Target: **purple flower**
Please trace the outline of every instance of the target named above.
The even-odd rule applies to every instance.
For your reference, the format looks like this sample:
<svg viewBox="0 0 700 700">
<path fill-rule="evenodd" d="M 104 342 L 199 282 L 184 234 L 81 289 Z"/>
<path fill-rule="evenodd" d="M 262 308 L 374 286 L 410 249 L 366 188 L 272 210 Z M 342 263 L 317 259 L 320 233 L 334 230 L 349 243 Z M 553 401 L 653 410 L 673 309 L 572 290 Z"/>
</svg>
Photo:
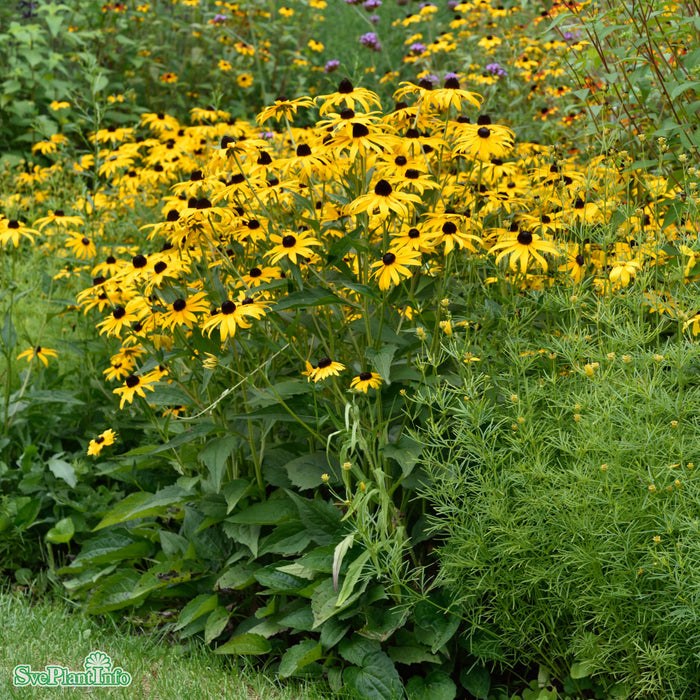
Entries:
<svg viewBox="0 0 700 700">
<path fill-rule="evenodd" d="M 506 71 L 497 63 L 491 63 L 486 65 L 485 70 L 497 76 L 500 77 L 507 75 Z"/>
<path fill-rule="evenodd" d="M 227 17 L 226 15 L 220 14 L 216 14 L 212 20 L 212 23 L 217 24 L 223 23 L 226 21 Z"/>
<path fill-rule="evenodd" d="M 433 83 L 433 86 L 440 82 L 438 76 L 433 74 L 429 74 L 422 79 L 427 80 L 428 80 Z"/>
<path fill-rule="evenodd" d="M 274 138 L 274 132 L 268 131 L 264 131 L 259 134 L 259 138 L 265 139 L 269 140 Z"/>
<path fill-rule="evenodd" d="M 377 34 L 373 32 L 369 32 L 361 36 L 359 42 L 364 46 L 372 50 L 377 51 L 381 51 L 381 45 Z"/>
<path fill-rule="evenodd" d="M 376 9 L 382 5 L 382 0 L 364 0 L 363 4 L 363 8 L 368 11 Z"/>
<path fill-rule="evenodd" d="M 434 3 L 430 2 L 423 2 L 419 4 L 419 9 L 422 9 L 426 7 L 430 7 L 434 6 Z"/>
<path fill-rule="evenodd" d="M 449 79 L 458 80 L 458 76 L 457 73 L 453 72 L 447 72 L 444 77 L 444 81 L 451 80 Z"/>
<path fill-rule="evenodd" d="M 411 52 L 416 54 L 420 54 L 424 52 L 426 50 L 426 46 L 423 44 L 418 42 L 414 42 L 416 43 L 411 44 L 410 49 Z"/>
<path fill-rule="evenodd" d="M 378 25 L 380 21 L 380 17 L 378 15 L 374 14 L 368 17 L 368 21 L 374 25 L 374 27 Z"/>
<path fill-rule="evenodd" d="M 335 71 L 339 68 L 340 62 L 337 60 L 329 60 L 326 64 L 324 68 L 324 72 L 327 73 L 331 73 Z"/>
<path fill-rule="evenodd" d="M 571 32 L 567 31 L 563 33 L 563 38 L 567 41 L 571 41 L 576 40 L 580 36 L 580 32 L 576 31 L 577 32 Z"/>
<path fill-rule="evenodd" d="M 447 7 L 448 5 L 448 9 L 453 10 L 459 4 L 461 4 L 456 0 L 448 0 Z"/>
<path fill-rule="evenodd" d="M 354 5 L 360 4 L 361 0 L 343 0 L 347 3 L 345 4 Z"/>
</svg>

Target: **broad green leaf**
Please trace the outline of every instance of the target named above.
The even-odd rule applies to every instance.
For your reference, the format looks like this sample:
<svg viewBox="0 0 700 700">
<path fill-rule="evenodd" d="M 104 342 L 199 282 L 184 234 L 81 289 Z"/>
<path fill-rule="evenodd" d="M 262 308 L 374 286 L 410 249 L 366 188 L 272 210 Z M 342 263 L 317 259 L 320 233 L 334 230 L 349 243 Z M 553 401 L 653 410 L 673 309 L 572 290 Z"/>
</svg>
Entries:
<svg viewBox="0 0 700 700">
<path fill-rule="evenodd" d="M 222 489 L 222 492 L 226 501 L 227 507 L 227 515 L 233 510 L 241 498 L 244 496 L 250 485 L 248 481 L 243 479 L 235 479 L 225 484 Z"/>
<path fill-rule="evenodd" d="M 214 610 L 218 605 L 218 596 L 215 594 L 202 594 L 188 602 L 181 612 L 177 623 L 173 629 L 180 630 L 197 618 Z"/>
<path fill-rule="evenodd" d="M 295 514 L 294 504 L 286 499 L 272 499 L 262 503 L 254 504 L 230 516 L 227 520 L 232 523 L 258 525 L 274 525 L 288 519 Z"/>
<path fill-rule="evenodd" d="M 219 606 L 212 611 L 207 619 L 205 629 L 205 643 L 209 644 L 221 634 L 225 628 L 231 615 L 224 606 Z"/>
<path fill-rule="evenodd" d="M 301 490 L 305 490 L 314 488 L 324 483 L 322 476 L 325 473 L 331 475 L 333 471 L 325 452 L 317 452 L 311 454 L 303 455 L 287 463 L 285 467 L 290 480 L 294 486 Z"/>
<path fill-rule="evenodd" d="M 256 581 L 254 575 L 260 566 L 253 562 L 248 564 L 238 564 L 227 570 L 220 576 L 216 583 L 216 587 L 220 590 L 230 589 L 237 590 L 243 589 L 251 585 Z"/>
<path fill-rule="evenodd" d="M 385 456 L 394 459 L 400 466 L 404 477 L 408 476 L 419 461 L 423 450 L 422 445 L 408 436 L 402 435 L 395 444 L 388 444 L 383 447 L 382 451 Z"/>
<path fill-rule="evenodd" d="M 17 340 L 17 335 L 15 330 L 10 312 L 6 311 L 3 326 L 0 332 L 0 339 L 5 349 L 9 351 L 15 347 Z"/>
<path fill-rule="evenodd" d="M 463 670 L 460 675 L 460 682 L 464 688 L 476 698 L 480 700 L 487 700 L 491 684 L 491 678 L 487 669 L 482 665 L 477 665 L 468 670 Z"/>
<path fill-rule="evenodd" d="M 226 436 L 219 438 L 215 438 L 208 443 L 204 450 L 200 452 L 199 457 L 207 467 L 212 481 L 217 493 L 219 492 L 226 470 L 227 461 L 237 443 L 237 438 L 234 436 Z"/>
<path fill-rule="evenodd" d="M 349 639 L 345 639 L 338 645 L 338 652 L 342 658 L 354 665 L 360 666 L 364 665 L 364 659 L 369 655 L 381 650 L 381 645 L 376 641 L 372 640 L 368 640 L 356 634 Z"/>
<path fill-rule="evenodd" d="M 73 569 L 90 564 L 91 566 L 146 556 L 152 551 L 152 543 L 131 533 L 124 529 L 120 529 L 103 533 L 85 544 L 82 549 L 68 569 Z"/>
<path fill-rule="evenodd" d="M 299 669 L 321 658 L 323 651 L 320 643 L 313 640 L 305 640 L 293 646 L 286 650 L 280 661 L 278 673 L 283 678 L 293 675 Z"/>
<path fill-rule="evenodd" d="M 576 680 L 588 677 L 593 669 L 594 667 L 594 662 L 590 660 L 584 660 L 584 661 L 573 663 L 570 670 L 570 675 L 572 679 Z"/>
<path fill-rule="evenodd" d="M 92 614 L 101 614 L 138 603 L 138 598 L 134 597 L 132 592 L 140 577 L 139 573 L 131 569 L 116 573 L 102 580 L 98 585 L 87 605 L 87 613 Z"/>
<path fill-rule="evenodd" d="M 347 668 L 343 671 L 343 679 L 345 683 L 356 695 L 364 700 L 396 700 L 404 696 L 403 686 L 398 673 L 391 659 L 383 651 L 377 651 L 365 657 L 363 667 L 352 666 Z"/>
<path fill-rule="evenodd" d="M 381 376 L 387 386 L 391 383 L 390 378 L 392 361 L 397 350 L 397 346 L 390 344 L 381 346 L 383 347 L 378 351 L 371 347 L 367 347 L 365 351 L 365 356 L 372 364 L 377 373 Z"/>
<path fill-rule="evenodd" d="M 256 571 L 254 576 L 258 583 L 276 593 L 292 593 L 308 585 L 303 579 L 280 571 L 276 569 L 276 564 L 272 566 Z"/>
<path fill-rule="evenodd" d="M 388 647 L 387 652 L 394 662 L 406 665 L 429 662 L 430 663 L 441 663 L 441 658 L 434 654 L 430 653 L 426 647 L 412 646 Z"/>
<path fill-rule="evenodd" d="M 215 649 L 213 653 L 220 654 L 257 655 L 268 653 L 271 649 L 271 644 L 266 638 L 261 635 L 253 633 L 246 633 L 233 638 L 223 645 Z"/>
<path fill-rule="evenodd" d="M 175 485 L 170 485 L 153 494 L 146 492 L 137 492 L 129 495 L 107 513 L 93 531 L 99 530 L 105 527 L 135 519 L 158 515 L 161 516 L 166 514 L 169 507 L 183 502 L 192 496 L 192 492 Z"/>
<path fill-rule="evenodd" d="M 364 581 L 345 602 L 343 606 L 337 606 L 338 594 L 334 589 L 332 579 L 328 578 L 315 588 L 312 595 L 312 610 L 314 614 L 314 628 L 316 628 L 345 608 L 349 607 L 364 591 L 367 587 L 369 581 Z"/>
<path fill-rule="evenodd" d="M 406 684 L 406 693 L 409 700 L 453 700 L 457 695 L 457 687 L 447 674 L 441 671 L 432 671 L 424 678 L 417 676 L 412 677 Z M 487 697 L 478 695 L 477 697 Z"/>
<path fill-rule="evenodd" d="M 280 311 L 290 309 L 311 307 L 342 303 L 340 299 L 335 294 L 317 287 L 304 289 L 304 291 L 294 292 L 281 299 L 274 308 L 275 311 Z"/>
<path fill-rule="evenodd" d="M 49 468 L 56 478 L 59 478 L 66 482 L 72 489 L 77 485 L 77 479 L 74 467 L 64 460 L 55 457 L 51 457 L 48 462 L 48 466 Z"/>
<path fill-rule="evenodd" d="M 319 499 L 309 499 L 301 497 L 290 491 L 286 491 L 298 508 L 299 517 L 306 527 L 312 539 L 320 545 L 326 545 L 337 539 L 341 532 L 339 532 L 341 526 L 342 514 L 336 507 L 326 501 Z"/>
<path fill-rule="evenodd" d="M 57 544 L 66 543 L 72 539 L 75 531 L 74 523 L 70 517 L 67 517 L 55 523 L 57 524 L 47 532 L 45 537 L 46 541 Z"/>
</svg>

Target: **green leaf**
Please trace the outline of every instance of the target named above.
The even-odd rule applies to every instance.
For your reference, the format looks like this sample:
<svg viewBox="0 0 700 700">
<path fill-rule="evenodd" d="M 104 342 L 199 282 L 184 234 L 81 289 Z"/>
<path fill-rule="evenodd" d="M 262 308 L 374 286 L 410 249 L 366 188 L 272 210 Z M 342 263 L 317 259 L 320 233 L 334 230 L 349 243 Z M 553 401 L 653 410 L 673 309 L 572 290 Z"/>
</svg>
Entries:
<svg viewBox="0 0 700 700">
<path fill-rule="evenodd" d="M 76 558 L 68 568 L 70 570 L 81 567 L 87 564 L 94 565 L 110 563 L 127 559 L 140 558 L 149 555 L 152 549 L 152 543 L 145 539 L 140 538 L 124 529 L 119 529 L 103 533 L 99 536 L 87 542 Z"/>
<path fill-rule="evenodd" d="M 300 578 L 277 570 L 276 565 L 271 566 L 255 572 L 254 576 L 258 583 L 276 593 L 292 593 L 306 586 L 307 582 Z"/>
<path fill-rule="evenodd" d="M 303 498 L 290 491 L 286 491 L 298 508 L 299 517 L 306 527 L 312 539 L 317 543 L 321 545 L 329 544 L 338 537 L 342 519 L 342 514 L 335 506 L 321 499 L 309 499 Z"/>
<path fill-rule="evenodd" d="M 220 654 L 257 655 L 268 653 L 271 649 L 271 644 L 266 638 L 261 635 L 253 633 L 246 633 L 233 638 L 223 645 L 215 649 L 213 653 Z"/>
<path fill-rule="evenodd" d="M 219 606 L 213 610 L 207 619 L 205 627 L 205 643 L 209 644 L 221 634 L 225 628 L 231 615 L 224 606 Z"/>
<path fill-rule="evenodd" d="M 429 652 L 427 648 L 418 646 L 399 646 L 388 648 L 387 652 L 394 662 L 407 665 L 426 662 L 433 663 L 441 663 L 440 657 Z"/>
<path fill-rule="evenodd" d="M 260 569 L 260 565 L 253 562 L 248 564 L 238 564 L 227 570 L 220 576 L 216 583 L 216 587 L 220 590 L 225 589 L 241 590 L 253 584 L 255 580 L 255 573 Z"/>
<path fill-rule="evenodd" d="M 170 485 L 153 494 L 146 492 L 137 492 L 129 495 L 107 513 L 93 531 L 99 530 L 108 526 L 139 518 L 166 515 L 169 507 L 182 502 L 192 497 L 192 492 L 175 485 Z"/>
<path fill-rule="evenodd" d="M 218 494 L 226 471 L 226 464 L 237 442 L 236 436 L 227 436 L 219 438 L 215 438 L 208 443 L 205 449 L 200 452 L 199 457 L 208 468 L 212 482 Z"/>
<path fill-rule="evenodd" d="M 491 678 L 487 669 L 482 665 L 477 665 L 468 670 L 464 669 L 460 675 L 460 682 L 464 688 L 476 698 L 480 700 L 487 700 L 491 684 Z"/>
<path fill-rule="evenodd" d="M 225 484 L 222 490 L 227 506 L 227 515 L 233 510 L 239 501 L 246 493 L 250 485 L 248 481 L 243 479 L 235 479 Z"/>
<path fill-rule="evenodd" d="M 188 602 L 179 615 L 178 621 L 173 630 L 180 630 L 197 618 L 214 610 L 218 605 L 218 596 L 215 594 L 200 594 L 192 600 Z"/>
<path fill-rule="evenodd" d="M 215 431 L 216 427 L 214 423 L 210 421 L 206 421 L 184 431 L 165 444 L 158 446 L 146 453 L 142 452 L 140 448 L 135 448 L 121 456 L 128 456 L 144 454 L 157 454 L 180 446 L 184 444 L 191 443 L 197 438 Z"/>
<path fill-rule="evenodd" d="M 278 673 L 283 678 L 291 676 L 299 669 L 321 658 L 323 651 L 320 643 L 313 640 L 306 640 L 297 644 L 286 650 L 280 661 Z"/>
<path fill-rule="evenodd" d="M 315 488 L 323 483 L 322 475 L 333 471 L 325 452 L 315 452 L 315 453 L 303 455 L 287 463 L 285 468 L 292 484 L 301 490 L 305 490 Z"/>
<path fill-rule="evenodd" d="M 74 523 L 70 517 L 66 517 L 58 522 L 47 532 L 45 537 L 46 541 L 57 544 L 68 543 L 72 538 L 75 531 Z"/>
<path fill-rule="evenodd" d="M 55 457 L 49 458 L 49 460 L 47 465 L 56 478 L 59 478 L 66 482 L 72 489 L 77 485 L 77 478 L 73 466 L 65 461 Z"/>
<path fill-rule="evenodd" d="M 336 295 L 326 290 L 316 287 L 308 288 L 303 291 L 295 292 L 284 297 L 278 302 L 274 308 L 275 311 L 279 311 L 298 308 L 302 308 L 318 306 L 325 306 L 331 304 L 338 304 L 342 302 Z"/>
<path fill-rule="evenodd" d="M 336 603 L 336 607 L 342 607 L 352 594 L 357 583 L 367 562 L 370 559 L 371 553 L 368 549 L 363 552 L 351 563 L 349 567 Z"/>
<path fill-rule="evenodd" d="M 391 384 L 390 378 L 391 370 L 391 365 L 395 354 L 398 348 L 394 345 L 389 344 L 382 346 L 380 352 L 371 347 L 367 347 L 365 351 L 365 356 L 372 364 L 377 373 L 381 376 L 387 386 Z"/>
<path fill-rule="evenodd" d="M 338 595 L 334 589 L 332 579 L 328 578 L 315 588 L 313 592 L 311 602 L 314 615 L 314 628 L 316 628 L 345 608 L 349 607 L 364 591 L 368 585 L 368 581 L 363 582 L 359 588 L 346 600 L 343 606 L 337 606 Z"/>
<path fill-rule="evenodd" d="M 350 624 L 341 622 L 336 618 L 330 618 L 323 623 L 321 627 L 320 641 L 324 649 L 328 650 L 333 647 L 344 638 L 350 628 Z"/>
<path fill-rule="evenodd" d="M 403 687 L 397 671 L 391 659 L 382 651 L 377 651 L 365 657 L 363 667 L 352 666 L 347 668 L 343 671 L 343 679 L 345 683 L 356 695 L 364 700 L 395 700 L 404 697 Z"/>
<path fill-rule="evenodd" d="M 138 599 L 133 596 L 132 592 L 140 577 L 139 573 L 132 569 L 126 571 L 122 571 L 103 579 L 98 586 L 88 604 L 87 609 L 88 614 L 101 614 L 138 603 Z"/>
<path fill-rule="evenodd" d="M 341 566 L 345 555 L 352 546 L 354 542 L 354 533 L 351 533 L 344 538 L 335 548 L 333 557 L 332 572 L 332 577 L 334 589 L 337 591 L 338 587 L 338 580 Z"/>
<path fill-rule="evenodd" d="M 417 676 L 412 677 L 406 684 L 406 692 L 409 700 L 454 700 L 457 694 L 457 687 L 447 674 L 441 671 L 433 671 L 424 678 Z M 485 696 L 475 696 L 478 697 L 487 697 Z"/>
<path fill-rule="evenodd" d="M 295 512 L 294 504 L 286 499 L 281 499 L 277 498 L 261 503 L 253 504 L 231 516 L 227 520 L 232 523 L 258 525 L 275 525 L 284 520 L 288 520 Z"/>
<path fill-rule="evenodd" d="M 342 658 L 354 665 L 359 666 L 363 666 L 365 657 L 376 652 L 381 650 L 381 645 L 376 641 L 372 640 L 368 640 L 355 634 L 349 639 L 345 639 L 339 644 L 338 651 Z"/>
<path fill-rule="evenodd" d="M 594 662 L 591 660 L 586 660 L 572 664 L 569 675 L 572 679 L 576 680 L 585 678 L 589 676 L 594 667 Z"/>
<path fill-rule="evenodd" d="M 3 345 L 6 350 L 11 350 L 15 347 L 17 340 L 17 335 L 13 323 L 12 318 L 9 311 L 6 311 L 3 326 L 0 332 L 0 340 L 2 340 Z"/>
<path fill-rule="evenodd" d="M 396 444 L 388 444 L 383 447 L 382 451 L 385 456 L 393 459 L 400 465 L 404 477 L 408 476 L 419 461 L 423 450 L 422 445 L 408 436 L 402 435 L 399 439 Z"/>
</svg>

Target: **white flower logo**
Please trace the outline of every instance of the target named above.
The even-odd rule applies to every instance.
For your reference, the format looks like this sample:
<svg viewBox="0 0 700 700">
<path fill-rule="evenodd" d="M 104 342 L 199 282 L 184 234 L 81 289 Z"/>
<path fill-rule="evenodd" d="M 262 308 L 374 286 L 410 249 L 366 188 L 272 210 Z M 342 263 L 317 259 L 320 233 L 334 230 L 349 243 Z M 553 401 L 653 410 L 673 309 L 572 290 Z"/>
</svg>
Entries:
<svg viewBox="0 0 700 700">
<path fill-rule="evenodd" d="M 106 672 L 110 672 L 112 667 L 112 660 L 106 653 L 99 651 L 94 651 L 87 655 L 83 664 L 86 671 L 93 669 L 99 668 Z"/>
</svg>

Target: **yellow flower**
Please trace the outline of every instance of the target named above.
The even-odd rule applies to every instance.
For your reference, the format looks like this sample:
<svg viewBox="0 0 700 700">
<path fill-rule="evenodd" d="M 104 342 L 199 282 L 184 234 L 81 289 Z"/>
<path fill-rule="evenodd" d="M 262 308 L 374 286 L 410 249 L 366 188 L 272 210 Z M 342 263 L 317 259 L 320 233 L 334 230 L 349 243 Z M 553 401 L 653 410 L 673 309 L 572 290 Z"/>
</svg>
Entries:
<svg viewBox="0 0 700 700">
<path fill-rule="evenodd" d="M 283 7 L 279 9 L 279 13 L 282 17 L 287 18 L 291 18 L 294 14 L 294 10 L 288 7 Z"/>
<path fill-rule="evenodd" d="M 254 83 L 254 79 L 252 75 L 248 73 L 244 73 L 237 77 L 237 83 L 239 87 L 246 88 L 250 87 Z"/>
<path fill-rule="evenodd" d="M 341 363 L 333 361 L 329 358 L 325 357 L 318 361 L 316 369 L 308 360 L 305 364 L 307 368 L 301 373 L 307 377 L 308 382 L 313 380 L 316 383 L 325 379 L 331 376 L 338 376 L 341 371 L 345 370 L 345 366 Z"/>
<path fill-rule="evenodd" d="M 270 240 L 274 243 L 278 243 L 271 250 L 265 253 L 265 257 L 271 257 L 270 262 L 274 265 L 281 259 L 286 257 L 290 259 L 292 263 L 297 263 L 297 256 L 302 256 L 308 258 L 314 254 L 310 246 L 318 246 L 322 243 L 315 238 L 304 233 L 300 232 L 295 235 L 289 234 L 284 236 L 277 234 L 270 235 Z"/>
<path fill-rule="evenodd" d="M 232 65 L 227 61 L 223 60 L 219 60 L 218 64 L 218 68 L 222 71 L 226 72 L 232 70 Z"/>
<path fill-rule="evenodd" d="M 402 279 L 409 278 L 412 273 L 407 266 L 416 266 L 420 265 L 420 252 L 404 247 L 393 252 L 391 251 L 385 253 L 380 261 L 372 263 L 371 267 L 378 268 L 371 274 L 378 279 L 380 290 L 388 290 L 392 283 L 398 285 Z"/>
<path fill-rule="evenodd" d="M 322 52 L 325 46 L 321 43 L 312 39 L 308 42 L 307 46 L 313 51 L 318 52 Z"/>
<path fill-rule="evenodd" d="M 160 76 L 159 80 L 164 83 L 174 83 L 178 81 L 178 77 L 175 73 L 171 72 L 167 72 Z"/>
<path fill-rule="evenodd" d="M 501 251 L 496 258 L 497 265 L 505 256 L 509 256 L 510 270 L 516 270 L 518 261 L 520 262 L 520 271 L 524 274 L 527 270 L 530 259 L 534 258 L 543 270 L 547 271 L 548 265 L 541 253 L 547 253 L 558 256 L 560 254 L 555 245 L 545 240 L 541 236 L 523 230 L 517 233 L 508 233 L 491 248 L 490 252 Z"/>
<path fill-rule="evenodd" d="M 112 429 L 108 429 L 96 438 L 90 441 L 87 453 L 90 456 L 98 456 L 104 447 L 114 444 L 117 435 Z"/>
<path fill-rule="evenodd" d="M 382 379 L 380 375 L 374 372 L 362 372 L 361 374 L 353 378 L 351 382 L 351 389 L 367 393 L 370 388 L 376 389 L 381 385 Z"/>
<path fill-rule="evenodd" d="M 70 108 L 70 103 L 65 101 L 55 101 L 55 100 L 50 103 L 50 109 L 54 111 L 58 111 L 64 109 Z"/>
<path fill-rule="evenodd" d="M 58 356 L 55 350 L 38 345 L 28 349 L 18 355 L 16 359 L 26 359 L 29 363 L 36 357 L 46 366 L 48 366 L 48 358 Z"/>
<path fill-rule="evenodd" d="M 150 385 L 158 380 L 151 373 L 142 377 L 132 374 L 126 377 L 125 385 L 114 389 L 113 393 L 121 395 L 120 408 L 121 410 L 126 402 L 132 403 L 135 395 L 137 394 L 145 399 L 145 395 L 144 388 L 154 392 L 154 387 Z"/>
</svg>

